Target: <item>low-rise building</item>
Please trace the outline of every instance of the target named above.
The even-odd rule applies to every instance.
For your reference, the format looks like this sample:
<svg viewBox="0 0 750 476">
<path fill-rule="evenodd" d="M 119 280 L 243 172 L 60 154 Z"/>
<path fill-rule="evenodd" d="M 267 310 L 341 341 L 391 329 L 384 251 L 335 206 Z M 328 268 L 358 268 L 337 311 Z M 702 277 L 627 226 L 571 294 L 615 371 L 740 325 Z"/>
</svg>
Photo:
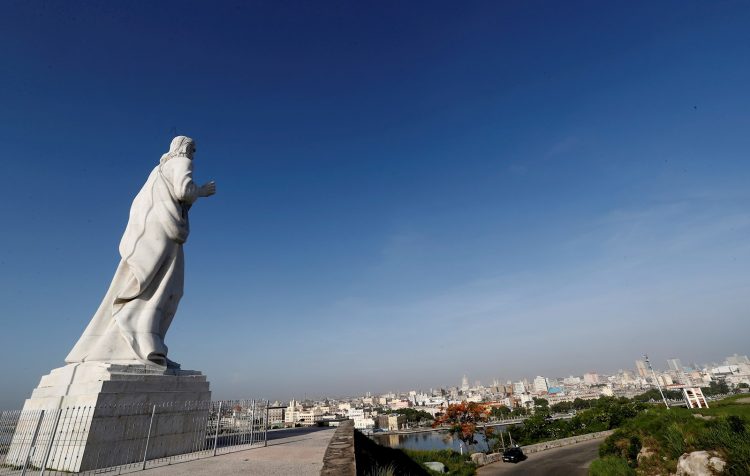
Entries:
<svg viewBox="0 0 750 476">
<path fill-rule="evenodd" d="M 405 415 L 393 414 L 388 414 L 386 415 L 379 415 L 377 424 L 379 428 L 385 429 L 389 431 L 394 431 L 402 429 L 406 426 L 406 422 L 407 420 Z"/>
<path fill-rule="evenodd" d="M 299 422 L 300 422 L 300 414 L 302 410 L 302 406 L 295 400 L 291 400 L 289 405 L 284 412 L 284 420 L 285 426 L 293 426 Z"/>
<path fill-rule="evenodd" d="M 271 426 L 283 424 L 285 421 L 285 414 L 286 408 L 282 407 L 269 407 L 268 412 L 268 421 Z"/>
<path fill-rule="evenodd" d="M 375 424 L 375 421 L 371 418 L 360 418 L 354 420 L 354 427 L 359 430 L 366 430 L 374 428 Z"/>
<path fill-rule="evenodd" d="M 317 422 L 322 420 L 323 412 L 319 408 L 315 407 L 310 409 L 299 412 L 299 421 L 302 425 L 307 426 L 312 426 L 318 423 Z"/>
</svg>

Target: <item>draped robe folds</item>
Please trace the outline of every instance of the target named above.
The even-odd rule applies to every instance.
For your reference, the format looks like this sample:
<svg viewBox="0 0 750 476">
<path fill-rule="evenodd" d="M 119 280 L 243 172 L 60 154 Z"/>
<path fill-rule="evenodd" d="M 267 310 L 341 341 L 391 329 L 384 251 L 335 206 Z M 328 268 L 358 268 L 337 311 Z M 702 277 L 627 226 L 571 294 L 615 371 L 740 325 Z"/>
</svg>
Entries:
<svg viewBox="0 0 750 476">
<path fill-rule="evenodd" d="M 183 293 L 184 269 L 183 245 L 189 234 L 188 208 L 197 199 L 198 189 L 192 179 L 192 160 L 183 156 L 176 156 L 155 167 L 148 179 L 133 201 L 127 226 L 119 246 L 121 260 L 105 297 L 83 334 L 66 359 L 67 363 L 94 361 L 167 365 L 167 349 L 164 339 Z"/>
</svg>

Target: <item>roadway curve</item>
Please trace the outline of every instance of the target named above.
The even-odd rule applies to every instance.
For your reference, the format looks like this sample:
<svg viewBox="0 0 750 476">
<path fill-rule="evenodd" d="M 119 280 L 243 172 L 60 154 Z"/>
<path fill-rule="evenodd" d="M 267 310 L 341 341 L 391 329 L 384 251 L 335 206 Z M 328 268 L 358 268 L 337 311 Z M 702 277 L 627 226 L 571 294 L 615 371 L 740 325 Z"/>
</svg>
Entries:
<svg viewBox="0 0 750 476">
<path fill-rule="evenodd" d="M 478 476 L 511 475 L 554 476 L 564 475 L 569 476 L 585 476 L 589 474 L 588 469 L 592 461 L 598 457 L 598 448 L 605 438 L 600 438 L 580 443 L 530 454 L 526 460 L 517 464 L 500 462 L 492 463 L 478 469 Z"/>
</svg>

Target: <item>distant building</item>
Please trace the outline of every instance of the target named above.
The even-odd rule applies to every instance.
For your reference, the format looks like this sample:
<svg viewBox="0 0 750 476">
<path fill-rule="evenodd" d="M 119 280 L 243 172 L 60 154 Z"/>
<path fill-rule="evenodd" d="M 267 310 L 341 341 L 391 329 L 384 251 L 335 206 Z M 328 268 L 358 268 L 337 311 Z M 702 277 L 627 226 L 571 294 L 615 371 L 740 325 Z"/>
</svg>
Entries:
<svg viewBox="0 0 750 476">
<path fill-rule="evenodd" d="M 735 353 L 733 356 L 727 357 L 725 361 L 726 365 L 734 365 L 739 366 L 743 364 L 750 365 L 750 360 L 747 355 L 739 355 Z"/>
<path fill-rule="evenodd" d="M 665 386 L 673 385 L 674 382 L 669 374 L 665 373 L 663 373 L 657 375 L 657 380 L 660 385 Z"/>
<path fill-rule="evenodd" d="M 407 400 L 398 400 L 390 402 L 388 406 L 393 410 L 397 410 L 410 407 L 410 402 Z"/>
<path fill-rule="evenodd" d="M 595 385 L 599 383 L 599 378 L 598 374 L 593 372 L 589 372 L 584 374 L 583 379 L 584 384 L 591 385 Z"/>
<path fill-rule="evenodd" d="M 311 426 L 315 425 L 318 421 L 322 420 L 323 413 L 318 407 L 313 407 L 313 408 L 299 412 L 299 422 L 303 425 L 307 426 Z"/>
<path fill-rule="evenodd" d="M 680 359 L 679 359 L 673 358 L 675 359 L 668 359 L 667 361 L 668 369 L 676 372 L 680 372 L 683 370 L 682 365 Z"/>
<path fill-rule="evenodd" d="M 379 415 L 377 418 L 377 427 L 390 431 L 394 431 L 403 429 L 406 425 L 407 420 L 405 415 L 393 414 L 386 415 Z"/>
<path fill-rule="evenodd" d="M 466 375 L 464 375 L 462 379 L 461 390 L 462 392 L 466 392 L 469 390 L 469 386 L 468 379 Z"/>
<path fill-rule="evenodd" d="M 646 378 L 649 376 L 648 373 L 648 368 L 646 362 L 642 360 L 636 360 L 635 362 L 637 374 L 641 377 Z"/>
<path fill-rule="evenodd" d="M 526 393 L 526 389 L 524 385 L 524 383 L 519 381 L 520 382 L 514 382 L 512 387 L 514 396 L 515 395 L 519 395 L 524 394 Z"/>
<path fill-rule="evenodd" d="M 539 394 L 548 392 L 548 382 L 547 378 L 541 376 L 537 376 L 533 382 L 534 392 Z"/>
<path fill-rule="evenodd" d="M 365 414 L 364 409 L 362 409 L 350 408 L 347 412 L 347 417 L 352 420 L 362 419 L 365 418 Z"/>
<path fill-rule="evenodd" d="M 286 426 L 293 426 L 300 421 L 300 415 L 302 408 L 296 400 L 292 400 L 289 405 L 286 409 L 284 413 L 284 421 Z"/>
<path fill-rule="evenodd" d="M 532 409 L 534 406 L 533 397 L 529 395 L 525 394 L 523 394 L 518 396 L 518 405 L 527 409 Z"/>
<path fill-rule="evenodd" d="M 739 366 L 735 365 L 724 365 L 726 366 L 721 366 L 710 369 L 710 372 L 713 377 L 718 377 L 718 378 L 730 376 L 735 374 L 739 374 L 740 372 Z"/>
<path fill-rule="evenodd" d="M 270 425 L 276 425 L 283 424 L 285 420 L 285 407 L 271 407 L 268 411 L 268 421 Z"/>
<path fill-rule="evenodd" d="M 361 419 L 358 419 L 354 420 L 354 427 L 359 430 L 364 430 L 373 428 L 375 425 L 375 421 L 371 418 L 365 418 Z"/>
</svg>

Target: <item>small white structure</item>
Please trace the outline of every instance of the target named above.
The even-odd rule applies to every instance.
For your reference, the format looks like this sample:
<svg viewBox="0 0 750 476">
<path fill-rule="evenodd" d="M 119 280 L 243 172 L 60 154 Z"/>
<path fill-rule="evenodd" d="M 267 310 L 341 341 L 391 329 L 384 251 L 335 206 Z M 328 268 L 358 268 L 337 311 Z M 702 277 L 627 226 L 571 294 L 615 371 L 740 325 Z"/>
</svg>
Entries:
<svg viewBox="0 0 750 476">
<path fill-rule="evenodd" d="M 686 387 L 682 389 L 683 393 L 683 397 L 686 403 L 688 408 L 709 408 L 708 404 L 703 394 L 701 389 L 698 387 Z"/>
</svg>

